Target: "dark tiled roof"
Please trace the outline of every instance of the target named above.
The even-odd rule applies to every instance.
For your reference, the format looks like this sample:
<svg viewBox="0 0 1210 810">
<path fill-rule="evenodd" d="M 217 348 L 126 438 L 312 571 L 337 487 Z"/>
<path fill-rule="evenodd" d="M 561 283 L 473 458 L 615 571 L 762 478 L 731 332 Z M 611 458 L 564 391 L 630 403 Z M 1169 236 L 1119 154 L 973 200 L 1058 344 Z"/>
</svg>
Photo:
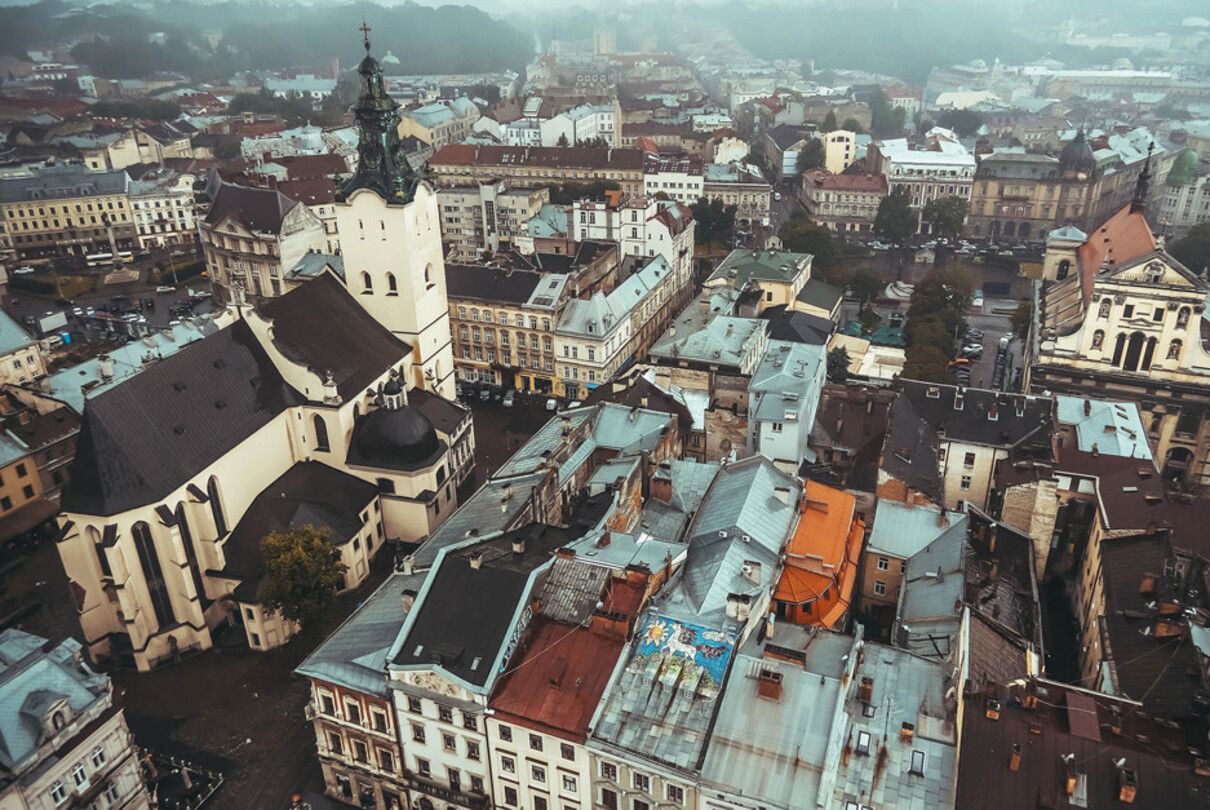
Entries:
<svg viewBox="0 0 1210 810">
<path fill-rule="evenodd" d="M 417 388 L 407 392 L 409 405 L 425 416 L 436 429 L 447 436 L 452 436 L 467 417 L 469 411 L 463 406 L 423 389 Z"/>
<path fill-rule="evenodd" d="M 800 302 L 826 310 L 830 312 L 838 305 L 844 295 L 844 289 L 813 278 L 807 281 L 797 298 Z"/>
<path fill-rule="evenodd" d="M 449 298 L 469 298 L 493 302 L 526 303 L 541 280 L 541 274 L 532 272 L 508 270 L 488 266 L 453 264 L 446 263 L 447 294 Z"/>
<path fill-rule="evenodd" d="M 876 484 L 879 455 L 887 435 L 889 414 L 895 398 L 894 394 L 886 389 L 828 384 L 824 388 L 812 433 L 811 443 L 817 447 L 840 449 L 848 451 L 853 469 L 847 480 L 848 486 L 866 491 L 874 491 Z"/>
<path fill-rule="evenodd" d="M 936 502 L 940 502 L 942 497 L 942 484 L 939 471 L 939 444 L 936 431 L 917 411 L 913 399 L 900 395 L 890 409 L 886 440 L 882 450 L 880 468 L 894 478 L 903 482 Z"/>
<path fill-rule="evenodd" d="M 251 230 L 266 233 L 279 233 L 284 217 L 299 203 L 276 190 L 252 187 L 223 182 L 217 190 L 205 220 L 207 224 L 217 224 L 225 218 L 230 217 Z"/>
<path fill-rule="evenodd" d="M 835 329 L 835 324 L 826 318 L 806 313 L 787 310 L 782 304 L 765 310 L 762 314 L 769 322 L 769 339 L 782 340 L 817 345 L 825 345 Z"/>
<path fill-rule="evenodd" d="M 159 500 L 231 450 L 289 406 L 299 401 L 299 395 L 285 383 L 246 323 L 238 322 L 157 362 L 129 380 L 87 400 L 70 479 L 61 499 L 65 511 L 108 515 Z"/>
<path fill-rule="evenodd" d="M 779 149 L 784 150 L 804 139 L 804 135 L 801 128 L 790 124 L 783 124 L 768 131 L 766 135 Z"/>
<path fill-rule="evenodd" d="M 335 276 L 325 273 L 280 297 L 263 301 L 259 310 L 274 322 L 274 342 L 287 358 L 302 364 L 322 375 L 330 371 L 333 375 L 340 396 L 347 400 L 364 390 L 390 369 L 399 365 L 411 350 L 409 345 L 396 337 L 365 311 Z"/>
<path fill-rule="evenodd" d="M 1172 550 L 1165 532 L 1144 535 L 1104 539 L 1100 546 L 1105 605 L 1104 619 L 1108 634 L 1108 654 L 1111 658 L 1118 691 L 1131 699 L 1142 702 L 1148 712 L 1172 719 L 1187 718 L 1193 711 L 1194 695 L 1200 691 L 1198 655 L 1186 633 L 1169 637 L 1157 637 L 1156 627 L 1160 619 L 1154 606 L 1158 597 L 1164 596 L 1162 584 L 1156 584 L 1156 594 L 1142 594 L 1140 585 L 1145 574 L 1155 575 L 1160 581 Z M 1182 626 L 1186 619 L 1178 613 L 1175 617 Z"/>
<path fill-rule="evenodd" d="M 537 147 L 479 146 L 464 144 L 452 144 L 444 147 L 434 154 L 430 162 L 432 166 L 453 165 L 472 165 L 541 166 L 555 168 L 604 169 L 627 171 L 641 171 L 644 163 L 644 153 L 635 149 L 618 149 L 594 147 Z"/>
<path fill-rule="evenodd" d="M 628 378 L 619 377 L 592 390 L 584 400 L 585 407 L 605 402 L 609 402 L 634 408 L 643 408 L 676 415 L 679 430 L 683 433 L 690 431 L 693 424 L 692 414 L 686 406 L 669 392 L 659 387 L 644 377 L 641 371 L 637 369 Z"/>
<path fill-rule="evenodd" d="M 556 550 L 574 538 L 563 528 L 535 524 L 448 554 L 426 588 L 427 593 L 394 661 L 404 667 L 437 663 L 446 671 L 476 685 L 485 686 L 495 669 L 495 663 L 513 626 L 513 618 L 522 600 L 527 599 L 529 578 L 533 571 L 548 562 Z M 512 550 L 513 538 L 525 538 L 524 552 L 518 554 Z M 482 554 L 480 568 L 472 568 L 472 557 Z"/>
<path fill-rule="evenodd" d="M 339 155 L 328 153 L 329 154 L 285 156 L 274 158 L 273 162 L 286 168 L 288 178 L 292 181 L 331 178 L 337 175 L 347 174 L 349 170 L 344 158 Z"/>
<path fill-rule="evenodd" d="M 916 415 L 933 429 L 943 429 L 946 437 L 953 440 L 989 445 L 1011 446 L 1028 439 L 1049 444 L 1052 431 L 1052 403 L 1050 399 L 1014 394 L 1007 394 L 987 389 L 967 388 L 909 380 L 900 380 L 901 400 L 910 400 Z M 955 407 L 959 391 L 962 395 L 961 408 Z"/>
<path fill-rule="evenodd" d="M 277 189 L 291 199 L 307 205 L 323 205 L 335 203 L 337 188 L 336 182 L 326 178 L 308 178 L 310 179 L 290 180 L 278 182 Z"/>
<path fill-rule="evenodd" d="M 263 572 L 260 549 L 261 542 L 268 533 L 305 525 L 329 530 L 333 544 L 340 545 L 352 539 L 364 526 L 359 514 L 377 498 L 377 486 L 319 462 L 298 462 L 256 496 L 223 545 L 226 563 L 221 575 L 253 586 Z M 250 590 L 244 597 L 255 597 L 255 591 Z"/>
</svg>

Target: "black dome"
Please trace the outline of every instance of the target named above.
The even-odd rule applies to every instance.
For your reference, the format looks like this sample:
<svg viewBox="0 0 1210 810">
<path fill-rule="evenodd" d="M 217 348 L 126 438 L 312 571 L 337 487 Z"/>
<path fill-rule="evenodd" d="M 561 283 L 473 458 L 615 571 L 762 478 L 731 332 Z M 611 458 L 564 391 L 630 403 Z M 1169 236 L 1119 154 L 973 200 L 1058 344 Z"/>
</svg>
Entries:
<svg viewBox="0 0 1210 810">
<path fill-rule="evenodd" d="M 1072 141 L 1065 145 L 1060 154 L 1059 160 L 1061 172 L 1083 172 L 1090 175 L 1095 168 L 1096 163 L 1092 148 L 1085 138 L 1084 132 L 1080 129 Z"/>
<path fill-rule="evenodd" d="M 443 447 L 431 422 L 420 412 L 404 404 L 397 408 L 379 408 L 359 419 L 354 427 L 348 458 L 350 464 L 377 468 L 412 470 L 427 466 L 436 460 Z"/>
</svg>

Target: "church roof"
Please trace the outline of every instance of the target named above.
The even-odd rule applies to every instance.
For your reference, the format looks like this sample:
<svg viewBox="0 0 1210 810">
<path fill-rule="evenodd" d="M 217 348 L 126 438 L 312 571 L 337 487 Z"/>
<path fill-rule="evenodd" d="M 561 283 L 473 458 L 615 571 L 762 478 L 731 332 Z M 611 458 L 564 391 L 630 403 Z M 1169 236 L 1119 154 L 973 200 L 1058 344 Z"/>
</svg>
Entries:
<svg viewBox="0 0 1210 810">
<path fill-rule="evenodd" d="M 1096 275 L 1104 264 L 1118 265 L 1155 250 L 1155 238 L 1143 212 L 1130 203 L 1121 209 L 1091 234 L 1078 251 L 1083 297 L 1087 300 L 1092 297 Z"/>
</svg>

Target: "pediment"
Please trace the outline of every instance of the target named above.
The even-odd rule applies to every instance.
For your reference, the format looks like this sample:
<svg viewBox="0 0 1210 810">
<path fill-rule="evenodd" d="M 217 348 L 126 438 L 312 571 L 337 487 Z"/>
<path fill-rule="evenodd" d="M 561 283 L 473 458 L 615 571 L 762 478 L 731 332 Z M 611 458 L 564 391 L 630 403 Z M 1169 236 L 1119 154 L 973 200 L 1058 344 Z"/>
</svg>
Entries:
<svg viewBox="0 0 1210 810">
<path fill-rule="evenodd" d="M 1102 280 L 1110 280 L 1121 283 L 1136 283 L 1141 285 L 1173 287 L 1205 291 L 1210 289 L 1210 285 L 1170 255 L 1162 251 L 1152 251 L 1115 267 L 1098 277 Z"/>
</svg>

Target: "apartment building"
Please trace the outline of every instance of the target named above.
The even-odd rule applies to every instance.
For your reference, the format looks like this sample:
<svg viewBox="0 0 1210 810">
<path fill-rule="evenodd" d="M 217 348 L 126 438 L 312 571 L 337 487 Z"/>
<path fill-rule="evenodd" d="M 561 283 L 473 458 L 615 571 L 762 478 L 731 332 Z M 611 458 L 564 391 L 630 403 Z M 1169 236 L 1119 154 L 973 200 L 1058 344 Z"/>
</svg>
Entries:
<svg viewBox="0 0 1210 810">
<path fill-rule="evenodd" d="M 830 228 L 841 235 L 871 233 L 881 200 L 887 195 L 887 179 L 880 175 L 852 174 L 835 174 L 823 169 L 813 169 L 803 173 L 800 191 L 800 199 L 813 220 Z"/>
<path fill-rule="evenodd" d="M 398 134 L 400 138 L 415 137 L 438 150 L 450 144 L 460 143 L 472 133 L 473 126 L 480 116 L 479 108 L 466 96 L 450 100 L 441 100 L 412 109 L 399 111 Z"/>
<path fill-rule="evenodd" d="M 644 195 L 651 197 L 662 195 L 685 206 L 689 206 L 695 203 L 705 195 L 703 166 L 701 162 L 690 158 L 671 158 L 649 157 L 645 165 L 644 174 Z"/>
<path fill-rule="evenodd" d="M 976 168 L 975 158 L 963 147 L 954 132 L 935 126 L 927 133 L 925 144 L 913 149 L 905 138 L 885 140 L 871 144 L 867 160 L 871 170 L 880 173 L 886 178 L 888 195 L 901 187 L 907 190 L 911 207 L 918 213 L 930 202 L 943 197 L 954 196 L 969 202 Z M 928 234 L 930 226 L 927 222 L 920 222 L 919 233 Z"/>
<path fill-rule="evenodd" d="M 644 156 L 640 150 L 592 147 L 516 147 L 453 144 L 438 150 L 429 161 L 432 179 L 440 186 L 460 185 L 479 180 L 498 178 L 517 186 L 560 186 L 567 183 L 586 184 L 602 181 L 615 181 L 626 194 L 642 194 L 644 175 Z"/>
<path fill-rule="evenodd" d="M 140 248 L 196 245 L 198 238 L 198 226 L 194 196 L 195 175 L 189 174 L 178 174 L 167 172 L 159 176 L 132 181 L 129 186 L 130 206 Z"/>
<path fill-rule="evenodd" d="M 757 165 L 739 161 L 723 163 L 710 163 L 703 168 L 703 196 L 710 201 L 718 200 L 725 206 L 736 206 L 736 224 L 750 226 L 757 223 L 763 224 L 769 221 L 773 191 Z"/>
<path fill-rule="evenodd" d="M 65 256 L 83 257 L 88 254 L 133 249 L 138 241 L 128 194 L 131 181 L 124 171 L 90 171 L 81 165 L 65 163 L 38 169 L 29 176 L 0 180 L 0 211 L 11 246 L 21 260 Z"/>
<path fill-rule="evenodd" d="M 512 187 L 497 178 L 467 185 L 438 188 L 437 194 L 441 217 L 442 240 L 451 248 L 450 258 L 463 261 L 475 259 L 485 252 L 494 253 L 512 246 L 523 224 L 534 218 L 549 201 L 549 189 L 543 186 L 525 187 Z"/>
</svg>

